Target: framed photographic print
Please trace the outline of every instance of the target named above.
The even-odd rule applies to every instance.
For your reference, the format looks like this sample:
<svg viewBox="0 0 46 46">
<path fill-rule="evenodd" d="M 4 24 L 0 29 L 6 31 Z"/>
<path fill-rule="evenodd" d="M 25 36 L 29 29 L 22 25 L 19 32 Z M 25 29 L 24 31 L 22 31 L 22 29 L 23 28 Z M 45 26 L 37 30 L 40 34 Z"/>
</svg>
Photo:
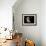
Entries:
<svg viewBox="0 0 46 46">
<path fill-rule="evenodd" d="M 37 24 L 37 14 L 22 14 L 22 25 L 25 26 L 36 26 Z"/>
</svg>

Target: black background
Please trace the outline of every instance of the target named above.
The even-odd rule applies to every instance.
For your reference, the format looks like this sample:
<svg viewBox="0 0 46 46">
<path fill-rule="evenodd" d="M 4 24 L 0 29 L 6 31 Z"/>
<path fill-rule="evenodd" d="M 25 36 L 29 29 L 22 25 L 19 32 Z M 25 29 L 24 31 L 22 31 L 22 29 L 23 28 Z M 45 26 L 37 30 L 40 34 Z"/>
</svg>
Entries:
<svg viewBox="0 0 46 46">
<path fill-rule="evenodd" d="M 24 16 L 24 23 L 34 23 L 34 16 Z M 30 22 L 27 22 L 26 18 L 29 17 Z"/>
</svg>

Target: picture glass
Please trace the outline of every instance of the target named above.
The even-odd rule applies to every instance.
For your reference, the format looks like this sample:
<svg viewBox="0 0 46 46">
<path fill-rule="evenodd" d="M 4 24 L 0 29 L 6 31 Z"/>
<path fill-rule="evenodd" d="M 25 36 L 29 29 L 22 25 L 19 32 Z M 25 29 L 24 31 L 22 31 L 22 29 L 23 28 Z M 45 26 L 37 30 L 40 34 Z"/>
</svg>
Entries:
<svg viewBox="0 0 46 46">
<path fill-rule="evenodd" d="M 37 14 L 22 14 L 22 25 L 29 26 L 33 26 L 37 25 Z"/>
<path fill-rule="evenodd" d="M 34 23 L 34 16 L 24 16 L 24 23 Z"/>
</svg>

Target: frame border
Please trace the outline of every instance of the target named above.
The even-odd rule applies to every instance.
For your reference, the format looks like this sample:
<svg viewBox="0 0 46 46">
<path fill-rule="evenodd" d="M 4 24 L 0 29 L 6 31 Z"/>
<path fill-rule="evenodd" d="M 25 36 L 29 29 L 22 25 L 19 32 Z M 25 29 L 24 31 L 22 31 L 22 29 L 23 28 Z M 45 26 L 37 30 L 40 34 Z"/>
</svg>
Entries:
<svg viewBox="0 0 46 46">
<path fill-rule="evenodd" d="M 37 26 L 37 14 L 23 14 L 22 15 L 22 26 Z M 35 15 L 35 19 L 34 20 L 36 24 L 29 24 L 25 25 L 23 22 L 24 22 L 23 17 L 25 16 L 29 16 L 27 15 L 32 16 L 33 15 L 34 16 Z"/>
</svg>

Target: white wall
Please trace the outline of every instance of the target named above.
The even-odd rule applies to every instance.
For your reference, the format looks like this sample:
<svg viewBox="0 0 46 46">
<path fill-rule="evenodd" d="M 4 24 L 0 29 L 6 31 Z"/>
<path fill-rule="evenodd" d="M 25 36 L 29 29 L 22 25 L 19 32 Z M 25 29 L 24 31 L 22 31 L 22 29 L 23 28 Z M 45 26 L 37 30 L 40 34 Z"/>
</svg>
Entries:
<svg viewBox="0 0 46 46">
<path fill-rule="evenodd" d="M 41 3 L 41 34 L 42 46 L 46 46 L 46 0 L 42 0 Z"/>
<path fill-rule="evenodd" d="M 15 24 L 15 30 L 18 30 L 18 32 L 22 32 L 25 39 L 27 37 L 28 39 L 31 39 L 35 41 L 36 46 L 41 46 L 40 16 L 41 17 L 41 1 L 40 0 L 22 0 L 22 1 L 20 0 L 20 1 L 18 0 L 19 3 L 15 3 L 15 5 L 13 6 L 14 20 L 16 21 L 14 23 Z M 22 14 L 37 14 L 37 26 L 22 26 Z M 21 1 L 21 2 L 20 2 Z"/>
<path fill-rule="evenodd" d="M 13 4 L 17 1 L 15 0 L 0 0 L 0 27 L 6 27 L 10 29 L 12 28 L 12 8 Z"/>
<path fill-rule="evenodd" d="M 32 1 L 28 4 L 28 0 L 27 0 L 27 2 L 23 0 L 21 0 L 24 1 L 24 3 L 22 3 L 22 4 L 21 3 L 18 3 L 19 4 L 19 6 L 17 5 L 17 3 L 15 3 L 16 2 L 16 0 L 0 0 L 0 26 L 3 26 L 4 27 L 12 28 L 12 7 L 14 3 L 15 3 L 16 7 L 14 7 L 14 10 L 17 10 L 14 12 L 16 17 L 15 18 L 17 21 L 15 22 L 16 26 L 15 26 L 18 31 L 23 32 L 25 38 L 25 36 L 27 36 L 26 33 L 32 37 L 30 37 L 32 39 L 33 38 L 37 42 L 37 45 L 38 45 L 38 42 L 37 41 L 38 41 L 38 39 L 40 39 L 39 33 L 41 32 L 41 40 L 42 40 L 42 46 L 46 46 L 46 36 L 45 35 L 46 35 L 46 0 L 41 0 L 41 17 L 40 17 L 39 8 L 40 8 L 40 0 L 29 0 L 29 1 Z M 40 21 L 40 23 L 38 22 L 38 25 L 34 27 L 33 26 L 28 26 L 27 28 L 26 26 L 22 26 L 22 16 L 21 15 L 22 15 L 22 13 L 34 13 L 34 12 L 38 14 L 38 21 Z M 35 5 L 37 10 L 33 9 L 32 7 L 35 7 Z M 34 4 L 35 2 L 36 1 L 36 5 Z M 41 28 L 38 26 L 41 25 Z M 41 18 L 41 22 L 39 18 Z M 27 4 L 27 6 L 25 6 Z M 19 8 L 17 8 L 18 6 Z M 21 9 L 20 11 L 19 9 Z M 41 29 L 40 31 L 39 29 Z M 38 35 L 36 35 L 38 33 Z M 32 11 L 32 10 L 34 10 Z M 18 11 L 16 12 L 16 11 Z M 18 20 L 20 20 L 18 21 Z M 20 1 L 19 1 L 20 2 Z M 26 3 L 25 2 L 26 2 Z M 33 3 L 34 2 L 34 3 Z M 32 3 L 33 3 L 33 4 Z M 21 5 L 20 4 L 21 4 Z M 30 4 L 30 5 L 29 5 Z M 20 6 L 20 7 L 19 6 Z M 30 8 L 31 7 L 31 8 Z M 16 8 L 17 8 L 17 9 Z M 38 9 L 37 8 L 38 8 Z M 18 24 L 18 25 L 17 25 Z M 37 28 L 37 29 L 36 28 Z M 35 31 L 35 32 L 34 31 Z"/>
</svg>

